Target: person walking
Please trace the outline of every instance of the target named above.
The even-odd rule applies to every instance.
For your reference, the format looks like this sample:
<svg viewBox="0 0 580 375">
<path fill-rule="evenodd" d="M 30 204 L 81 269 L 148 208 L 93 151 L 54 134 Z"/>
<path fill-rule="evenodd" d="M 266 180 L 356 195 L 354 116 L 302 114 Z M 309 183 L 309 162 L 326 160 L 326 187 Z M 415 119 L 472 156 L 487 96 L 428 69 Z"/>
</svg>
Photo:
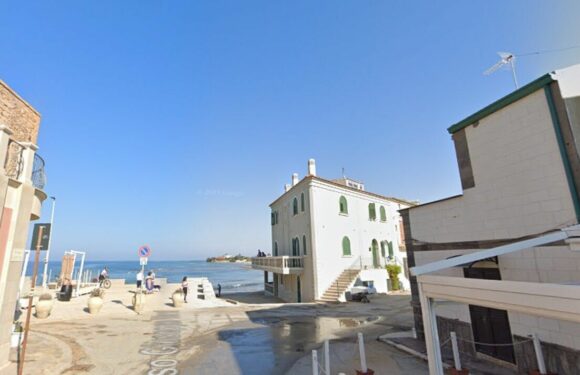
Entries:
<svg viewBox="0 0 580 375">
<path fill-rule="evenodd" d="M 142 285 L 143 279 L 143 274 L 141 270 L 140 269 L 136 275 L 136 285 L 137 289 L 140 289 Z"/>
<path fill-rule="evenodd" d="M 187 303 L 187 299 L 188 285 L 187 276 L 184 276 L 181 285 L 181 287 L 183 291 L 184 297 L 184 302 Z"/>
</svg>

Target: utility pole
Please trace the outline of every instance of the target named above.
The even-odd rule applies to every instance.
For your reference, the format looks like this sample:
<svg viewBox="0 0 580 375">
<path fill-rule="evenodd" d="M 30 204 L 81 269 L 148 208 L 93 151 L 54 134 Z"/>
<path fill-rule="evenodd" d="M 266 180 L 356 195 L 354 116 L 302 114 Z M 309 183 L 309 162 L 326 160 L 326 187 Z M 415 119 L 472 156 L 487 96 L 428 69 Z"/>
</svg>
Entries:
<svg viewBox="0 0 580 375">
<path fill-rule="evenodd" d="M 18 370 L 18 375 L 22 375 L 23 371 L 26 349 L 27 345 L 30 322 L 32 310 L 33 300 L 34 296 L 39 264 L 40 256 L 40 251 L 42 246 L 42 242 L 43 232 L 45 228 L 44 226 L 40 226 L 37 241 L 35 255 L 35 260 L 33 269 L 33 273 L 31 283 L 31 288 L 29 294 L 27 313 L 24 330 L 24 336 L 22 344 L 22 348 L 20 354 Z"/>
</svg>

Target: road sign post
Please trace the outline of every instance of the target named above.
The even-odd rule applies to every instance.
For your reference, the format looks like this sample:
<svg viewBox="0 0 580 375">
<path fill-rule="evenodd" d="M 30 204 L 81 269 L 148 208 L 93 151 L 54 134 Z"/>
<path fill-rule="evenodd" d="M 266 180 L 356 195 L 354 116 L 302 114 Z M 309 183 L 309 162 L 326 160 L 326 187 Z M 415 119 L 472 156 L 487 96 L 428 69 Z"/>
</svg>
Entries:
<svg viewBox="0 0 580 375">
<path fill-rule="evenodd" d="M 151 250 L 149 246 L 147 245 L 142 245 L 138 250 L 138 254 L 140 258 L 141 272 L 142 277 L 143 279 L 140 288 L 142 292 L 142 290 L 145 283 L 144 266 L 147 264 L 148 258 L 151 254 Z"/>
</svg>

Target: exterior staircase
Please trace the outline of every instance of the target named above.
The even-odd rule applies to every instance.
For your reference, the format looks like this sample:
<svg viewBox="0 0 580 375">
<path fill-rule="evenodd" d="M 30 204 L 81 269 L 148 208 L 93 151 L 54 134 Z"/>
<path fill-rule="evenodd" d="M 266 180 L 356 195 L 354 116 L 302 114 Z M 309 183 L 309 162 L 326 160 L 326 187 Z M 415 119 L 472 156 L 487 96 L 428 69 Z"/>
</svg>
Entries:
<svg viewBox="0 0 580 375">
<path fill-rule="evenodd" d="M 319 300 L 321 302 L 340 302 L 341 297 L 346 291 L 353 283 L 359 275 L 360 271 L 359 269 L 345 269 L 339 276 L 330 286 L 325 292 Z"/>
</svg>

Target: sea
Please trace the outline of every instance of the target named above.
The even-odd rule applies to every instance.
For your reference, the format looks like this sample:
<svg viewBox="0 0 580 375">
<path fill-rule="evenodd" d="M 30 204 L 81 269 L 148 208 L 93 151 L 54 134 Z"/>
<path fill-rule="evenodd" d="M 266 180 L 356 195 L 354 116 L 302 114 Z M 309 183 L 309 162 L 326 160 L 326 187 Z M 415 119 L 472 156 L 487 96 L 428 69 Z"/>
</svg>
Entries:
<svg viewBox="0 0 580 375">
<path fill-rule="evenodd" d="M 192 261 L 152 261 L 145 266 L 146 273 L 153 269 L 157 278 L 167 278 L 169 283 L 179 283 L 184 276 L 191 277 L 207 277 L 216 289 L 218 282 L 222 287 L 222 293 L 254 292 L 263 290 L 263 271 L 253 270 L 249 263 L 209 263 L 204 260 Z M 89 270 L 93 278 L 97 277 L 104 267 L 108 267 L 110 279 L 125 279 L 126 283 L 135 283 L 137 273 L 141 267 L 138 261 L 85 261 L 84 269 Z M 49 268 L 52 281 L 60 274 L 61 261 L 49 261 Z M 29 277 L 33 271 L 33 262 L 29 262 L 26 273 Z M 39 269 L 39 283 L 41 282 L 43 263 L 41 262 Z M 75 272 L 81 263 L 77 261 Z"/>
</svg>

